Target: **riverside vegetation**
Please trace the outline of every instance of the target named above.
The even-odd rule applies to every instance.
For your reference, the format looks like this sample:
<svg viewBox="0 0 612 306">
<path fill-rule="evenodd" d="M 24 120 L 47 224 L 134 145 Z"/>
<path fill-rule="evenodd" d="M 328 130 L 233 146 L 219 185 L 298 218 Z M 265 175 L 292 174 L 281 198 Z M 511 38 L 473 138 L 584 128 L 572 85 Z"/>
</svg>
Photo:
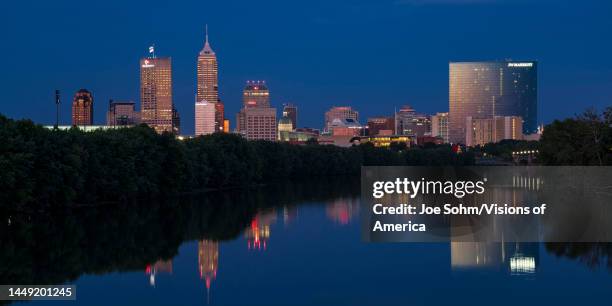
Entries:
<svg viewBox="0 0 612 306">
<path fill-rule="evenodd" d="M 361 166 L 457 166 L 474 164 L 474 154 L 481 150 L 493 155 L 508 157 L 517 148 L 539 149 L 538 162 L 544 165 L 612 165 L 612 107 L 608 107 L 601 114 L 591 109 L 573 118 L 553 122 L 546 126 L 540 142 L 506 141 L 458 154 L 454 153 L 449 145 L 428 144 L 407 149 L 405 144 L 395 143 L 388 149 L 365 144 L 347 148 L 311 143 L 303 145 L 264 141 L 248 141 L 237 135 L 218 133 L 180 141 L 170 134 L 157 134 L 145 125 L 128 128 L 84 132 L 74 128 L 67 131 L 49 130 L 28 120 L 13 120 L 0 115 L 0 209 L 21 210 L 43 210 L 56 207 L 70 207 L 85 203 L 97 203 L 107 201 L 123 201 L 136 198 L 165 196 L 200 190 L 219 189 L 250 186 L 275 181 L 337 176 L 359 176 Z"/>
<path fill-rule="evenodd" d="M 219 189 L 250 186 L 280 180 L 290 180 L 336 176 L 359 176 L 361 165 L 470 165 L 475 162 L 471 154 L 454 154 L 449 145 L 411 148 L 407 150 L 405 144 L 394 144 L 391 149 L 377 148 L 368 143 L 348 148 L 315 144 L 301 145 L 264 141 L 248 141 L 237 135 L 219 133 L 180 141 L 170 134 L 157 134 L 145 125 L 128 128 L 84 132 L 75 128 L 65 131 L 47 129 L 28 120 L 12 120 L 0 115 L 0 208 L 15 210 L 41 210 L 77 206 L 84 203 L 97 203 L 111 201 L 124 201 L 135 198 L 169 196 L 196 190 Z"/>
</svg>

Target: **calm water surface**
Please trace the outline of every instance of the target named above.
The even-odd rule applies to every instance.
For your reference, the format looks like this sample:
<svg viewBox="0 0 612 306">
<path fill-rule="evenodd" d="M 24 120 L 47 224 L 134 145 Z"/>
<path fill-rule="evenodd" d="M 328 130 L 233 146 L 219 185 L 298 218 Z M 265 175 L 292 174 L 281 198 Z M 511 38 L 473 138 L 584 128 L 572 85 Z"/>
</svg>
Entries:
<svg viewBox="0 0 612 306">
<path fill-rule="evenodd" d="M 612 293 L 612 276 L 608 254 L 610 246 L 568 245 L 550 245 L 527 243 L 366 244 L 361 241 L 359 220 L 360 204 L 358 197 L 359 184 L 347 183 L 340 187 L 321 182 L 316 184 L 295 185 L 241 194 L 206 195 L 186 204 L 157 205 L 144 211 L 122 210 L 109 213 L 85 213 L 46 223 L 32 218 L 12 216 L 11 225 L 4 225 L 1 281 L 20 283 L 68 283 L 77 285 L 77 301 L 34 301 L 27 304 L 54 305 L 411 305 L 555 305 L 609 304 Z M 62 236 L 54 243 L 44 240 L 49 235 Z M 24 242 L 28 237 L 39 243 Z"/>
</svg>

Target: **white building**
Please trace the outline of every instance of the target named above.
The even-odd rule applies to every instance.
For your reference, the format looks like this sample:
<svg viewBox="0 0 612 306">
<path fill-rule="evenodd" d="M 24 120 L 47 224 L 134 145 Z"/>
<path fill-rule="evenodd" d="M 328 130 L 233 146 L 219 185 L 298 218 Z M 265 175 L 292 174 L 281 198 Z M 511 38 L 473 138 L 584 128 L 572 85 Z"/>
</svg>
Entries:
<svg viewBox="0 0 612 306">
<path fill-rule="evenodd" d="M 203 100 L 195 103 L 195 136 L 205 135 L 214 133 L 215 129 L 215 104 L 210 102 Z"/>
</svg>

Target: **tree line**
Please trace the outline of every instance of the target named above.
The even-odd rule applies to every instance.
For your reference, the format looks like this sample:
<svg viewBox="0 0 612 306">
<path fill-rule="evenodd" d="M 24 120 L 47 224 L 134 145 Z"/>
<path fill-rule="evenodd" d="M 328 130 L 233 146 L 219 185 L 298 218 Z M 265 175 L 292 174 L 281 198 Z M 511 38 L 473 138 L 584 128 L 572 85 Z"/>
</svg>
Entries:
<svg viewBox="0 0 612 306">
<path fill-rule="evenodd" d="M 473 165 L 473 157 L 469 154 L 455 154 L 448 145 L 411 148 L 407 150 L 405 145 L 397 145 L 390 149 L 378 148 L 369 143 L 347 148 L 319 144 L 297 145 L 279 142 L 259 141 L 249 141 L 238 135 L 220 133 L 181 140 L 170 134 L 158 134 L 148 126 L 141 125 L 134 127 L 84 132 L 76 128 L 64 131 L 47 129 L 28 120 L 13 120 L 0 115 L 0 208 L 40 210 L 56 207 L 65 207 L 109 201 L 122 201 L 134 198 L 174 195 L 196 190 L 219 189 L 249 186 L 280 180 L 291 180 L 316 177 L 343 176 L 358 176 L 362 165 L 388 166 L 393 165 Z"/>
</svg>

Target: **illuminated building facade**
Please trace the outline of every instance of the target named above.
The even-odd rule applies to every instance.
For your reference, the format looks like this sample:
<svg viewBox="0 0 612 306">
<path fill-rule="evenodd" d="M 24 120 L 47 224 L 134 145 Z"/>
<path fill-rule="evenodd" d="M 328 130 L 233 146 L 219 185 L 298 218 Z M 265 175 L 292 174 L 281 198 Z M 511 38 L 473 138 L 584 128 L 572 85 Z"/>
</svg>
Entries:
<svg viewBox="0 0 612 306">
<path fill-rule="evenodd" d="M 359 120 L 359 115 L 358 111 L 354 110 L 349 106 L 344 106 L 338 107 L 334 106 L 329 110 L 325 114 L 325 126 L 324 130 L 327 132 L 331 132 L 330 128 L 335 119 L 342 121 L 348 119 L 349 119 L 358 124 Z"/>
<path fill-rule="evenodd" d="M 438 113 L 431 117 L 431 137 L 439 137 L 443 139 L 444 143 L 449 143 L 448 126 L 448 112 L 443 113 Z"/>
<path fill-rule="evenodd" d="M 269 90 L 265 83 L 260 81 L 256 82 L 248 81 L 243 92 L 243 107 L 237 115 L 237 131 L 242 135 L 249 140 L 264 140 L 275 141 L 278 137 L 277 131 L 276 110 L 275 108 L 270 107 L 269 94 Z"/>
<path fill-rule="evenodd" d="M 135 103 L 132 101 L 112 101 L 112 99 L 109 103 L 109 108 L 107 112 L 107 125 L 112 126 L 129 126 L 138 124 L 140 121 L 140 113 L 136 111 Z"/>
<path fill-rule="evenodd" d="M 238 125 L 237 126 L 239 133 L 249 140 L 266 140 L 273 141 L 277 139 L 277 132 L 276 109 L 267 107 L 252 107 L 248 108 L 244 108 L 238 113 L 237 118 Z"/>
<path fill-rule="evenodd" d="M 449 67 L 449 140 L 455 144 L 464 141 L 466 133 L 466 118 L 469 116 L 473 118 L 488 119 L 497 116 L 518 116 L 524 119 L 523 133 L 528 134 L 536 132 L 537 128 L 537 62 L 531 61 L 526 62 L 504 61 L 497 62 L 450 62 Z"/>
<path fill-rule="evenodd" d="M 357 144 L 364 143 L 372 143 L 376 147 L 389 147 L 393 143 L 405 143 L 407 147 L 410 147 L 411 143 L 414 139 L 410 136 L 406 135 L 378 135 L 374 136 L 355 137 L 351 142 Z"/>
<path fill-rule="evenodd" d="M 270 107 L 270 95 L 269 90 L 267 86 L 264 81 L 248 81 L 243 91 L 243 108 L 263 108 Z"/>
<path fill-rule="evenodd" d="M 72 104 L 72 126 L 78 126 L 93 125 L 93 98 L 92 93 L 85 89 L 81 89 L 75 93 Z"/>
<path fill-rule="evenodd" d="M 158 58 L 153 55 L 140 60 L 140 87 L 141 109 L 141 122 L 146 124 L 155 129 L 157 133 L 168 132 L 177 132 L 178 114 L 174 108 L 172 96 L 172 71 L 171 58 Z"/>
<path fill-rule="evenodd" d="M 215 103 L 211 103 L 205 100 L 200 101 L 195 103 L 195 136 L 211 134 L 215 132 Z"/>
<path fill-rule="evenodd" d="M 212 120 L 214 121 L 215 131 L 223 131 L 224 110 L 224 106 L 219 98 L 218 87 L 218 64 L 215 52 L 212 49 L 208 40 L 208 32 L 206 31 L 204 47 L 200 52 L 197 59 L 197 85 L 196 102 L 198 103 L 204 101 L 214 104 L 215 114 L 214 118 Z"/>
<path fill-rule="evenodd" d="M 523 136 L 522 132 L 523 128 L 521 118 L 516 116 L 497 116 L 493 118 L 479 119 L 468 116 L 466 119 L 466 125 L 468 128 L 465 137 L 465 142 L 466 146 L 472 146 L 483 145 L 489 143 L 496 143 L 505 139 L 522 140 Z"/>
<path fill-rule="evenodd" d="M 297 119 L 298 115 L 297 114 L 298 110 L 296 106 L 290 103 L 283 105 L 283 114 L 287 114 L 285 115 L 291 120 L 292 124 L 292 128 L 294 131 L 297 127 Z"/>
<path fill-rule="evenodd" d="M 395 125 L 395 121 L 393 117 L 376 117 L 372 118 L 368 118 L 367 124 L 368 130 L 368 135 L 379 135 L 383 130 L 382 134 L 388 134 L 390 135 L 394 133 Z"/>
<path fill-rule="evenodd" d="M 287 138 L 289 137 L 280 137 L 286 135 L 287 135 L 292 132 L 293 132 L 293 124 L 290 118 L 288 117 L 286 112 L 283 112 L 283 117 L 279 120 L 278 127 L 278 140 L 282 140 Z"/>
</svg>

